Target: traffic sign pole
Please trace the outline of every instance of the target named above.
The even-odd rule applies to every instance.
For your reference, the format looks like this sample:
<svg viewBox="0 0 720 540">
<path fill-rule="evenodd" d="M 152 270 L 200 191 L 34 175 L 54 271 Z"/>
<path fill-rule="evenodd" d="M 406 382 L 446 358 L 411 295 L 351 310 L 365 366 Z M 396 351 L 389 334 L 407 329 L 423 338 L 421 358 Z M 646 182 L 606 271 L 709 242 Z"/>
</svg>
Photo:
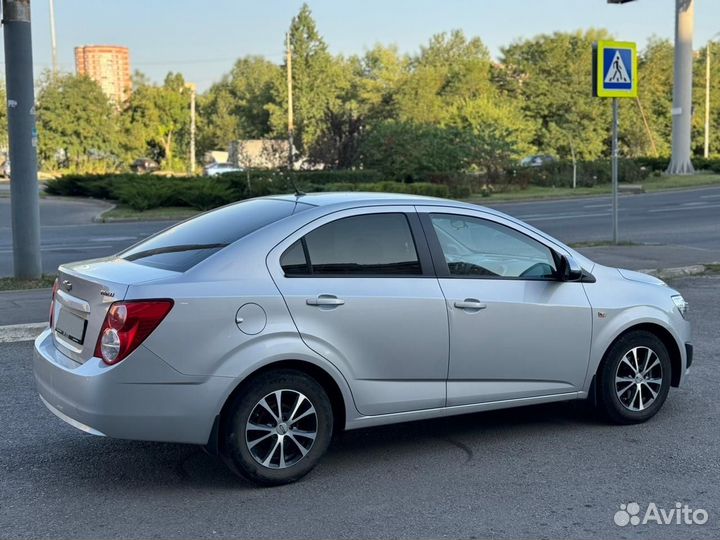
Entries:
<svg viewBox="0 0 720 540">
<path fill-rule="evenodd" d="M 613 243 L 617 244 L 619 240 L 618 221 L 618 146 L 619 114 L 618 98 L 612 98 L 612 105 L 613 116 L 612 123 L 612 143 L 611 158 L 612 180 L 612 206 L 613 238 Z"/>
<path fill-rule="evenodd" d="M 637 98 L 637 49 L 635 43 L 629 42 L 599 41 L 593 47 L 593 95 L 602 98 L 612 98 L 611 158 L 612 198 L 612 240 L 616 245 L 619 241 L 618 213 L 619 215 L 618 186 L 619 177 L 618 164 L 619 98 Z"/>
</svg>

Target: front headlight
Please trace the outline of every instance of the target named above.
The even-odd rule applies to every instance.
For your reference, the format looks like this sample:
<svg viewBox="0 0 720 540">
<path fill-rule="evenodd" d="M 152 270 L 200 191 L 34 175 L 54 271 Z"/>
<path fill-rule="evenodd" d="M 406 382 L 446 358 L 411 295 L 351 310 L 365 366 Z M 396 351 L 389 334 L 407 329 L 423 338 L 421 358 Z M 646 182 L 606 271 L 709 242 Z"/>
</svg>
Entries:
<svg viewBox="0 0 720 540">
<path fill-rule="evenodd" d="M 680 295 L 673 295 L 672 299 L 674 303 L 683 317 L 686 318 L 686 315 L 689 309 L 689 303 Z"/>
</svg>

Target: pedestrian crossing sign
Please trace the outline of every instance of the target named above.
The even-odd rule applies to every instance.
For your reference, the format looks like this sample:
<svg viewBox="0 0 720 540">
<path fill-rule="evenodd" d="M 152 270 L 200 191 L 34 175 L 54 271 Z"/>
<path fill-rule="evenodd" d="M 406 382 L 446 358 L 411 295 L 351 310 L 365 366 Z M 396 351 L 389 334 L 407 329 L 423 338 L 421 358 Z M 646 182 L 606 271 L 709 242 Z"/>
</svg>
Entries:
<svg viewBox="0 0 720 540">
<path fill-rule="evenodd" d="M 593 95 L 600 97 L 622 98 L 627 97 L 637 97 L 637 51 L 636 44 L 631 42 L 598 41 L 593 48 Z"/>
</svg>

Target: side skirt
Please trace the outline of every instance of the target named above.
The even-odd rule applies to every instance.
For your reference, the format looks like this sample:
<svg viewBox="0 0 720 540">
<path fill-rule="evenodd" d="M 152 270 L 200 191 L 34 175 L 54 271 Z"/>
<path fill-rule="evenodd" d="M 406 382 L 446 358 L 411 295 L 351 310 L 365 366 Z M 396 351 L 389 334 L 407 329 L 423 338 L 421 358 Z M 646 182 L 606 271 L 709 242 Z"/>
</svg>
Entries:
<svg viewBox="0 0 720 540">
<path fill-rule="evenodd" d="M 388 414 L 367 416 L 360 416 L 348 419 L 345 429 L 349 430 L 383 425 L 397 423 L 430 419 L 493 410 L 522 406 L 588 398 L 588 392 L 572 392 L 533 397 L 503 400 L 481 403 L 429 409 Z"/>
</svg>

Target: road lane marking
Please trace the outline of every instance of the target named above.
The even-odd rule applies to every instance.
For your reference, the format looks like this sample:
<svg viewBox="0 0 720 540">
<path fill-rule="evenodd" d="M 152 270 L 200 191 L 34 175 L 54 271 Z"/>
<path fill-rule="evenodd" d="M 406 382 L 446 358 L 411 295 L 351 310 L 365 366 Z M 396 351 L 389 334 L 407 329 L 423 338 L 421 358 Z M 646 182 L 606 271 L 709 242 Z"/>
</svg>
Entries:
<svg viewBox="0 0 720 540">
<path fill-rule="evenodd" d="M 704 206 L 682 207 L 673 207 L 653 209 L 648 210 L 648 213 L 661 213 L 665 212 L 692 211 L 706 209 L 720 208 L 720 204 L 707 204 Z"/>
<path fill-rule="evenodd" d="M 41 246 L 41 252 L 46 251 L 53 251 L 76 250 L 87 250 L 108 249 L 113 248 L 116 246 L 108 245 L 96 245 L 92 246 L 84 245 L 61 245 L 57 246 Z M 0 253 L 13 253 L 13 248 L 0 248 Z"/>
</svg>

